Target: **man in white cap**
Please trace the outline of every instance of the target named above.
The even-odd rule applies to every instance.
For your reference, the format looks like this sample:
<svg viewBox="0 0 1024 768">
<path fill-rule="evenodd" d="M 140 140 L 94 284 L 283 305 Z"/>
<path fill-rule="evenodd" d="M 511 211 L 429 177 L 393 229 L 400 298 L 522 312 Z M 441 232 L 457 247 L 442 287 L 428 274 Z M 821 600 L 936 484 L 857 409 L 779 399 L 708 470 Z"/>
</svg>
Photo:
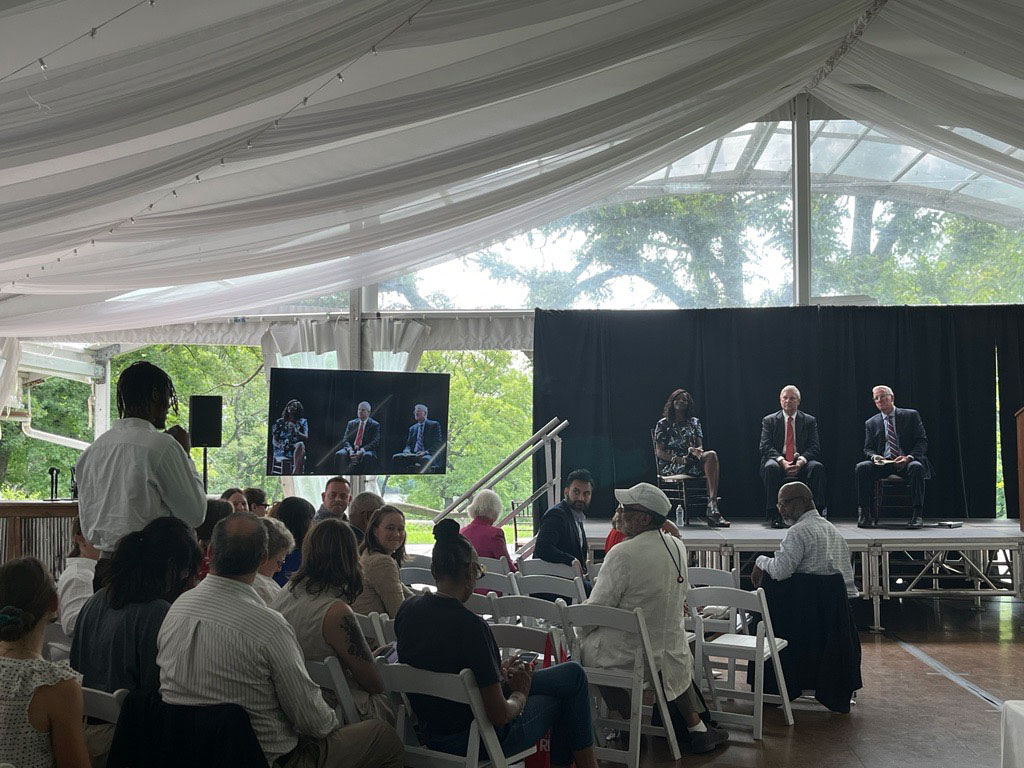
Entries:
<svg viewBox="0 0 1024 768">
<path fill-rule="evenodd" d="M 655 668 L 660 672 L 678 737 L 694 752 L 708 752 L 728 739 L 728 733 L 717 725 L 705 723 L 700 714 L 707 711 L 692 684 L 693 660 L 683 627 L 684 605 L 688 591 L 686 547 L 681 540 L 663 534 L 660 529 L 673 506 L 662 491 L 649 483 L 640 483 L 627 490 L 614 490 L 622 525 L 628 538 L 608 553 L 587 604 L 611 606 L 631 611 L 642 607 L 651 640 Z M 582 642 L 582 656 L 584 665 L 611 669 L 632 670 L 637 649 L 635 639 L 617 630 L 597 628 L 586 633 Z M 601 688 L 609 705 L 628 717 L 629 708 L 628 693 L 622 690 Z"/>
</svg>

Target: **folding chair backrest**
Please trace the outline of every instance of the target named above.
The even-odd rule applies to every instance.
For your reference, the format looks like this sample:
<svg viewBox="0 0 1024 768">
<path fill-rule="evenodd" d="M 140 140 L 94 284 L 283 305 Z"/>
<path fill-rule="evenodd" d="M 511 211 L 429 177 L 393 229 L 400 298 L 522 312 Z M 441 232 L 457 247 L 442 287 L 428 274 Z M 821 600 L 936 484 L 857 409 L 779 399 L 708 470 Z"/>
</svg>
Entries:
<svg viewBox="0 0 1024 768">
<path fill-rule="evenodd" d="M 491 613 L 495 620 L 510 618 L 514 620 L 522 620 L 524 625 L 528 626 L 537 623 L 533 620 L 539 619 L 551 625 L 560 625 L 562 620 L 560 610 L 556 604 L 544 599 L 522 595 L 507 595 L 499 597 L 491 595 Z"/>
<path fill-rule="evenodd" d="M 486 557 L 479 557 L 480 564 L 486 567 L 488 574 L 500 574 L 502 575 L 510 573 L 510 569 L 508 561 L 504 556 L 498 559 Z"/>
<path fill-rule="evenodd" d="M 691 587 L 700 587 L 711 586 L 740 588 L 738 568 L 728 571 L 718 569 L 697 567 L 690 567 L 687 574 L 688 580 Z"/>
<path fill-rule="evenodd" d="M 352 694 L 338 658 L 334 656 L 328 656 L 322 662 L 306 660 L 305 664 L 307 672 L 312 680 L 322 688 L 327 689 L 333 692 L 337 701 L 336 713 L 341 723 L 349 725 L 359 723 L 361 719 Z"/>
<path fill-rule="evenodd" d="M 493 591 L 485 595 L 475 593 L 471 594 L 469 598 L 464 605 L 472 612 L 482 617 L 493 617 L 493 607 L 491 601 L 491 597 L 496 596 Z"/>
<path fill-rule="evenodd" d="M 479 690 L 472 672 L 466 668 L 458 674 L 432 672 L 401 664 L 378 664 L 385 687 L 393 696 L 398 696 L 396 729 L 405 744 L 405 765 L 410 766 L 461 764 L 475 767 L 478 763 L 480 742 L 482 742 L 495 768 L 507 768 L 508 764 L 492 725 L 487 717 Z M 427 695 L 468 705 L 473 713 L 474 721 L 470 729 L 469 740 L 466 758 L 445 754 L 420 746 L 414 731 L 406 726 L 410 713 L 406 712 L 408 694 Z M 512 757 L 520 760 L 521 754 Z"/>
<path fill-rule="evenodd" d="M 519 572 L 525 576 L 553 576 L 571 580 L 577 577 L 583 578 L 583 568 L 577 559 L 570 565 L 558 563 L 552 563 L 535 558 L 530 558 L 519 561 Z"/>
<path fill-rule="evenodd" d="M 541 575 L 531 575 L 513 574 L 519 593 L 523 595 L 552 594 L 578 602 L 585 602 L 586 594 L 582 578 L 578 577 L 571 580 L 555 576 Z"/>
<path fill-rule="evenodd" d="M 748 592 L 731 586 L 707 586 L 691 588 L 687 594 L 687 604 L 693 609 L 709 605 L 726 607 L 759 613 L 766 608 L 762 589 L 755 592 Z"/>
<path fill-rule="evenodd" d="M 517 594 L 517 586 L 514 578 L 509 573 L 501 574 L 488 572 L 477 581 L 476 588 L 496 592 Z"/>
<path fill-rule="evenodd" d="M 543 655 L 546 651 L 554 649 L 549 632 L 545 630 L 509 624 L 491 624 L 489 627 L 499 649 L 506 650 L 531 651 Z"/>
<path fill-rule="evenodd" d="M 394 620 L 388 617 L 387 614 L 378 614 L 378 623 L 380 630 L 380 636 L 381 644 L 391 643 L 396 642 L 396 638 L 394 626 Z"/>
<path fill-rule="evenodd" d="M 119 689 L 112 693 L 89 688 L 83 687 L 83 710 L 84 716 L 93 718 L 111 724 L 117 724 L 122 705 L 129 692 L 125 689 Z"/>
<path fill-rule="evenodd" d="M 405 560 L 402 565 L 405 567 L 414 567 L 423 568 L 430 570 L 432 559 L 430 555 L 407 555 Z"/>
<path fill-rule="evenodd" d="M 411 587 L 415 585 L 425 585 L 436 588 L 436 584 L 432 573 L 429 568 L 425 568 L 412 566 L 403 566 L 400 570 L 400 577 L 403 584 Z"/>
<path fill-rule="evenodd" d="M 369 646 L 373 649 L 384 644 L 379 624 L 379 618 L 380 614 L 373 612 L 368 615 L 358 614 L 354 614 L 357 622 Z"/>
</svg>

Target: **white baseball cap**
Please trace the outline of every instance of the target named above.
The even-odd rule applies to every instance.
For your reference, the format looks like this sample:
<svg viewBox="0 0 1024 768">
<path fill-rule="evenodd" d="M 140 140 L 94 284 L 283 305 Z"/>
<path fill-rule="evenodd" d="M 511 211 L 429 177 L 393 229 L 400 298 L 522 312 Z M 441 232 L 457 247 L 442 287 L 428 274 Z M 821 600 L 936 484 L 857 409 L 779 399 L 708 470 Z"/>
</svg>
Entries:
<svg viewBox="0 0 1024 768">
<path fill-rule="evenodd" d="M 616 500 L 624 506 L 629 505 L 641 506 L 653 514 L 663 517 L 667 517 L 671 511 L 673 505 L 663 491 L 650 483 L 642 482 L 628 489 L 616 489 L 614 493 Z"/>
</svg>

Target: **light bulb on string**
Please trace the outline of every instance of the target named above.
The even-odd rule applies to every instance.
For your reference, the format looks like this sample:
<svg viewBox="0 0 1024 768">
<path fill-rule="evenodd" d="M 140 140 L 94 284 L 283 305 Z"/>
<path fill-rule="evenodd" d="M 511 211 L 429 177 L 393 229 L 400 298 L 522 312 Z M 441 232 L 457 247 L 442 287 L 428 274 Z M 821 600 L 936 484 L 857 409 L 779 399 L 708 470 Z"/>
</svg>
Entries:
<svg viewBox="0 0 1024 768">
<path fill-rule="evenodd" d="M 96 36 L 98 31 L 96 27 L 94 27 L 90 29 L 89 36 L 94 39 Z"/>
<path fill-rule="evenodd" d="M 42 71 L 47 71 L 48 67 L 43 58 L 42 59 L 41 57 L 37 59 L 39 66 Z"/>
<path fill-rule="evenodd" d="M 201 175 L 197 174 L 195 176 L 195 180 L 198 184 L 200 181 L 200 176 Z"/>
<path fill-rule="evenodd" d="M 338 72 L 336 76 L 337 80 L 340 82 L 344 82 L 344 78 L 342 73 Z"/>
<path fill-rule="evenodd" d="M 178 198 L 178 194 L 176 190 L 172 190 L 172 196 L 176 198 L 177 196 Z"/>
</svg>

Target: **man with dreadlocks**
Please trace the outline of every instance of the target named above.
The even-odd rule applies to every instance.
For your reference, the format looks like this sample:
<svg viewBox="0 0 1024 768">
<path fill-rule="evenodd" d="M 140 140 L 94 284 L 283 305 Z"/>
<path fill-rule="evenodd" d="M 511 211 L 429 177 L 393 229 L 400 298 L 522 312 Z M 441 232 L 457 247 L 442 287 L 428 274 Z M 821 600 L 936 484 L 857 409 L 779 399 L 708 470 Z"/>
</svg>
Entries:
<svg viewBox="0 0 1024 768">
<path fill-rule="evenodd" d="M 138 361 L 125 369 L 119 377 L 117 388 L 118 419 L 81 454 L 76 466 L 79 489 L 79 513 L 84 537 L 101 551 L 94 584 L 98 588 L 103 585 L 107 566 L 119 539 L 126 534 L 141 530 L 149 521 L 164 516 L 177 517 L 193 528 L 202 524 L 206 511 L 206 497 L 202 482 L 189 455 L 190 443 L 188 433 L 178 425 L 165 430 L 167 413 L 172 409 L 177 413 L 177 399 L 173 383 L 165 371 L 147 361 Z"/>
</svg>

